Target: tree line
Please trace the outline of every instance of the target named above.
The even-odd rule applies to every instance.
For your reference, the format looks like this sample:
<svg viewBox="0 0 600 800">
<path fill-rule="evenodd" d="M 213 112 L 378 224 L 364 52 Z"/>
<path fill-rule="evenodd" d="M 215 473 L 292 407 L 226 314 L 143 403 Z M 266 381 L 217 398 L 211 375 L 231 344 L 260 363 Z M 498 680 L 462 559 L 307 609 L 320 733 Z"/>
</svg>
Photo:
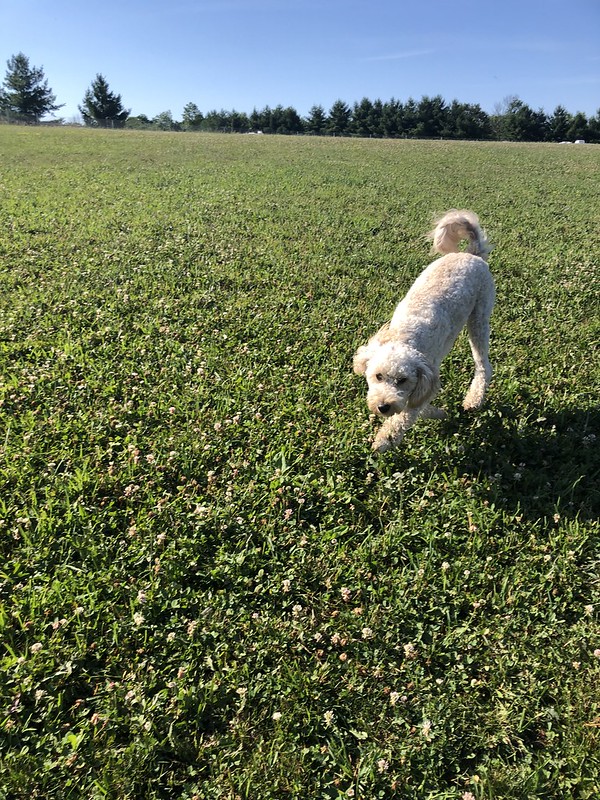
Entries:
<svg viewBox="0 0 600 800">
<path fill-rule="evenodd" d="M 448 103 L 438 94 L 434 97 L 423 96 L 419 101 L 410 98 L 404 102 L 394 99 L 387 101 L 364 99 L 351 105 L 337 99 L 327 112 L 321 105 L 314 105 L 306 117 L 301 117 L 293 107 L 269 107 L 247 114 L 234 111 L 211 111 L 204 115 L 193 102 L 185 106 L 181 122 L 174 122 L 168 112 L 152 121 L 133 117 L 126 124 L 133 126 L 153 125 L 165 129 L 231 132 L 246 133 L 259 131 L 266 134 L 301 134 L 387 138 L 430 138 L 484 140 L 504 140 L 528 142 L 549 142 L 582 140 L 600 143 L 600 111 L 590 119 L 583 113 L 571 114 L 562 106 L 558 106 L 550 116 L 541 110 L 535 111 L 517 97 L 506 98 L 492 114 L 488 114 L 477 104 L 462 103 L 457 100 Z"/>
<path fill-rule="evenodd" d="M 98 73 L 84 95 L 79 111 L 86 126 L 164 130 L 298 135 L 347 136 L 389 138 L 430 138 L 535 142 L 549 142 L 582 140 L 600 143 L 600 111 L 589 117 L 580 112 L 572 114 L 562 105 L 557 106 L 552 114 L 546 114 L 542 109 L 534 110 L 516 96 L 505 98 L 490 115 L 478 104 L 462 103 L 455 99 L 448 103 L 440 96 L 383 101 L 365 98 L 350 105 L 339 99 L 327 110 L 321 105 L 314 105 L 304 118 L 291 106 L 266 107 L 249 113 L 214 109 L 204 113 L 192 101 L 184 107 L 181 120 L 176 120 L 168 110 L 152 118 L 142 114 L 133 117 L 123 106 L 121 95 L 112 92 L 105 77 Z M 41 68 L 30 66 L 28 57 L 20 53 L 8 59 L 6 77 L 0 89 L 0 113 L 6 121 L 39 123 L 44 116 L 60 109 Z"/>
</svg>

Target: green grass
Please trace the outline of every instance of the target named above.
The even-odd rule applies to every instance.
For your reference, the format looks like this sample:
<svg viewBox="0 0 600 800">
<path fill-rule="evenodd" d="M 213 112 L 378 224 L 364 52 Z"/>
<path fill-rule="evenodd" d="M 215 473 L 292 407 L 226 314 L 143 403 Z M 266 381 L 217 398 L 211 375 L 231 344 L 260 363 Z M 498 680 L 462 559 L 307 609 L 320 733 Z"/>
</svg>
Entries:
<svg viewBox="0 0 600 800">
<path fill-rule="evenodd" d="M 0 404 L 1 798 L 207 798 L 383 798 L 507 800 L 595 798 L 600 794 L 599 514 L 598 307 L 600 148 L 586 147 L 153 134 L 0 127 Z M 434 216 L 452 206 L 476 209 L 496 247 L 490 259 L 498 290 L 491 345 L 496 374 L 485 410 L 469 418 L 457 410 L 473 369 L 464 337 L 444 363 L 442 397 L 450 419 L 416 425 L 397 452 L 374 458 L 364 382 L 351 373 L 352 352 L 383 322 L 430 256 L 423 236 Z"/>
</svg>

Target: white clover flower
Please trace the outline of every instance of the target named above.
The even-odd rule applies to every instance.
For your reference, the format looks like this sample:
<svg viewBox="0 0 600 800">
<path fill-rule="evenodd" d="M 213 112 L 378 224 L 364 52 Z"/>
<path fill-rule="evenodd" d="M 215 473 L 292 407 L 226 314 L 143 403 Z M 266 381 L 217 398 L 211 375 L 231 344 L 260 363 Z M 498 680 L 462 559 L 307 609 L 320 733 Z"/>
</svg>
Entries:
<svg viewBox="0 0 600 800">
<path fill-rule="evenodd" d="M 417 656 L 417 650 L 414 644 L 408 643 L 403 646 L 405 657 L 406 659 L 411 660 L 415 659 Z"/>
</svg>

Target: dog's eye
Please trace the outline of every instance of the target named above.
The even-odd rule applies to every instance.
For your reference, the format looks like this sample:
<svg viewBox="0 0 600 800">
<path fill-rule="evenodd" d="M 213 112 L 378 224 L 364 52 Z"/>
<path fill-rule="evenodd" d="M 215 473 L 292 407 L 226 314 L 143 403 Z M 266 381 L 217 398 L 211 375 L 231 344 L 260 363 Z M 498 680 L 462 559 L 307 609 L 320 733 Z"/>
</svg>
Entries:
<svg viewBox="0 0 600 800">
<path fill-rule="evenodd" d="M 381 373 L 377 373 L 375 377 L 376 377 L 376 380 L 380 382 L 383 381 L 383 376 Z"/>
<path fill-rule="evenodd" d="M 395 381 L 397 385 L 400 386 L 406 383 L 407 382 L 407 378 L 403 376 L 398 378 Z"/>
</svg>

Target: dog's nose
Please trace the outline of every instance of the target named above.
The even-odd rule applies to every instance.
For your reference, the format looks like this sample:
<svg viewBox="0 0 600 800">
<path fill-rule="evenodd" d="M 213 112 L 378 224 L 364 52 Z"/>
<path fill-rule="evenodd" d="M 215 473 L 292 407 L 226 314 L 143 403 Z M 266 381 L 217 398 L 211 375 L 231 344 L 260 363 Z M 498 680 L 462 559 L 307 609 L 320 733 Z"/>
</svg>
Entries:
<svg viewBox="0 0 600 800">
<path fill-rule="evenodd" d="M 378 406 L 378 409 L 381 414 L 386 414 L 389 412 L 390 408 L 390 404 L 386 403 L 385 403 Z"/>
</svg>

